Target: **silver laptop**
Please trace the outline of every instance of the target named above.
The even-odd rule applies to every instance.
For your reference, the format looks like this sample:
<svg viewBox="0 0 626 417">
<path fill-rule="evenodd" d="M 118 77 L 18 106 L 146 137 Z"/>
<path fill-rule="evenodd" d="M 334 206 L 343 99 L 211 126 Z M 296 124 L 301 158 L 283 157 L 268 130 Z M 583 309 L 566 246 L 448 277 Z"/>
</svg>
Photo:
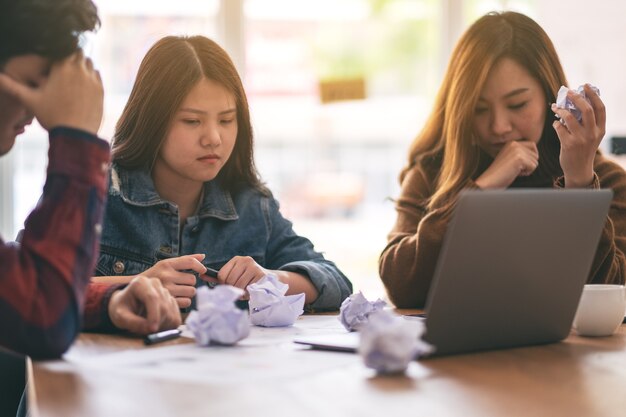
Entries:
<svg viewBox="0 0 626 417">
<path fill-rule="evenodd" d="M 466 191 L 460 194 L 455 212 L 446 234 L 426 304 L 426 339 L 436 347 L 435 355 L 442 355 L 556 342 L 563 339 L 569 334 L 579 299 L 588 276 L 612 198 L 612 190 L 526 190 Z M 335 345 L 345 351 L 351 342 L 353 350 L 358 345 L 358 336 L 331 335 L 325 340 L 320 336 L 307 342 L 315 347 L 331 349 Z M 304 344 L 308 340 L 296 340 Z"/>
</svg>

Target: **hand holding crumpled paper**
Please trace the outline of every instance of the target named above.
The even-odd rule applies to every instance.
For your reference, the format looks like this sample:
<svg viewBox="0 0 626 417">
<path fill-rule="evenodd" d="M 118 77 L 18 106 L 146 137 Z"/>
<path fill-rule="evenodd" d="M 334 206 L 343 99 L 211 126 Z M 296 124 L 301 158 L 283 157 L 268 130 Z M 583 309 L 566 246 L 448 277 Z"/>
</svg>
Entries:
<svg viewBox="0 0 626 417">
<path fill-rule="evenodd" d="M 361 292 L 351 295 L 343 301 L 340 310 L 339 320 L 346 329 L 350 331 L 358 330 L 359 326 L 367 323 L 369 315 L 375 311 L 383 309 L 386 304 L 383 300 L 379 299 L 373 302 L 368 301 Z"/>
<path fill-rule="evenodd" d="M 368 322 L 359 328 L 360 340 L 358 351 L 363 358 L 366 366 L 374 369 L 380 373 L 400 373 L 405 371 L 410 361 L 419 356 L 429 353 L 433 350 L 432 346 L 425 342 L 421 338 L 425 328 L 423 323 L 418 321 L 410 321 L 396 315 L 389 311 L 383 310 L 370 313 Z"/>
<path fill-rule="evenodd" d="M 571 112 L 573 116 L 577 119 L 579 123 L 582 121 L 582 113 L 575 105 L 567 96 L 569 90 L 566 86 L 561 86 L 557 94 L 556 105 L 558 108 L 565 109 Z M 584 88 L 581 84 L 575 92 L 579 94 L 588 101 L 589 101 L 585 94 Z M 600 95 L 600 90 L 596 87 L 591 85 L 590 88 L 598 95 Z"/>
<path fill-rule="evenodd" d="M 273 274 L 268 274 L 257 282 L 248 286 L 247 290 L 250 296 L 249 303 L 250 317 L 252 324 L 265 327 L 282 327 L 292 325 L 303 312 L 305 297 L 304 293 L 286 296 L 285 295 L 289 287 L 287 284 L 283 283 Z"/>
<path fill-rule="evenodd" d="M 250 324 L 247 312 L 236 307 L 235 302 L 245 293 L 241 289 L 227 285 L 221 285 L 211 289 L 204 287 L 197 289 L 196 301 L 197 309 L 190 313 L 186 321 L 186 325 L 194 335 L 197 343 L 202 346 L 211 344 L 232 345 L 248 336 L 250 332 Z"/>
</svg>

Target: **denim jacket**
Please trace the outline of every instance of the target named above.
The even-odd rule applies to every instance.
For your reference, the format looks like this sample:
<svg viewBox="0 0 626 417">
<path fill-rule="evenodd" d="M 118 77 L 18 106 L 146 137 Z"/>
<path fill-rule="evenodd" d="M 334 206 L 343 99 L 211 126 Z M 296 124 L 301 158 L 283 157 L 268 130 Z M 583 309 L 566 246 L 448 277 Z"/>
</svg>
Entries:
<svg viewBox="0 0 626 417">
<path fill-rule="evenodd" d="M 311 242 L 293 231 L 291 223 L 280 214 L 278 202 L 274 198 L 266 196 L 251 187 L 247 187 L 233 194 L 221 188 L 217 180 L 205 182 L 202 202 L 196 214 L 188 218 L 183 226 L 179 226 L 178 209 L 176 205 L 161 198 L 157 193 L 150 175 L 147 171 L 129 171 L 114 164 L 110 172 L 109 191 L 103 227 L 100 251 L 96 272 L 97 276 L 134 275 L 143 272 L 164 257 L 178 256 L 197 253 L 206 254 L 204 264 L 218 270 L 234 256 L 250 256 L 261 266 L 268 269 L 296 272 L 309 277 L 319 293 L 318 299 L 308 306 L 307 310 L 333 310 L 339 308 L 343 300 L 351 294 L 353 286 L 333 262 L 326 260 L 323 255 L 315 251 Z"/>
</svg>

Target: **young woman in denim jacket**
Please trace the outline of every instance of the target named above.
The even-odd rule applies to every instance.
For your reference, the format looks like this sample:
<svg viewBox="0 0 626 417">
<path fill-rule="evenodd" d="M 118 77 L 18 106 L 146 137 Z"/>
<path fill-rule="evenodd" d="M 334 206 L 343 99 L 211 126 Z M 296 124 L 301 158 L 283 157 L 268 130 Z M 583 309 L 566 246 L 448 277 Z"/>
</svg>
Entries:
<svg viewBox="0 0 626 417">
<path fill-rule="evenodd" d="M 277 201 L 261 182 L 253 161 L 253 137 L 246 95 L 234 65 L 224 50 L 214 42 L 204 37 L 169 37 L 159 40 L 149 51 L 141 64 L 130 98 L 118 123 L 112 145 L 112 163 L 108 200 L 102 234 L 96 281 L 125 282 L 138 273 L 160 279 L 182 307 L 189 307 L 195 294 L 195 286 L 207 282 L 232 285 L 244 289 L 270 272 L 289 285 L 288 294 L 304 293 L 308 310 L 335 310 L 352 291 L 351 283 L 334 264 L 315 251 L 311 242 L 293 231 L 292 224 L 281 215 Z M 205 265 L 219 271 L 216 278 L 207 276 Z"/>
</svg>

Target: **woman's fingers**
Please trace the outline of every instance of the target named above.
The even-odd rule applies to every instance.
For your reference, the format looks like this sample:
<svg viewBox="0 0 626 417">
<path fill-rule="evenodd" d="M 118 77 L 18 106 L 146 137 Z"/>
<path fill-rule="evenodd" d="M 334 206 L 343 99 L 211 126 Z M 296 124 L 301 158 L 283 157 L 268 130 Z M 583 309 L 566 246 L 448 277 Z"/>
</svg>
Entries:
<svg viewBox="0 0 626 417">
<path fill-rule="evenodd" d="M 176 285 L 171 283 L 164 285 L 164 288 L 168 290 L 172 296 L 177 297 L 183 297 L 190 298 L 196 296 L 196 290 L 195 286 L 185 285 Z"/>
<path fill-rule="evenodd" d="M 206 275 L 200 275 L 199 278 L 204 281 L 208 283 L 215 284 L 217 285 L 221 283 L 219 279 L 217 278 Z"/>
<path fill-rule="evenodd" d="M 178 308 L 187 308 L 191 306 L 191 300 L 190 298 L 182 297 L 174 297 L 173 299 Z"/>
<path fill-rule="evenodd" d="M 568 126 L 572 132 L 579 130 L 582 132 L 586 128 L 595 128 L 597 123 L 593 108 L 590 103 L 581 95 L 575 92 L 571 91 L 568 94 L 568 98 L 570 98 L 574 104 L 581 113 L 582 118 L 580 123 L 574 118 L 577 122 Z"/>
<path fill-rule="evenodd" d="M 166 281 L 178 285 L 191 286 L 195 286 L 196 282 L 196 278 L 194 274 L 186 272 L 181 272 L 176 270 L 169 273 L 166 278 L 162 279 L 162 281 Z"/>
<path fill-rule="evenodd" d="M 266 272 L 252 257 L 244 256 L 238 256 L 233 258 L 221 268 L 218 274 L 218 280 L 223 283 L 245 289 L 251 283 L 256 281 L 264 276 Z"/>
<path fill-rule="evenodd" d="M 187 255 L 164 260 L 157 263 L 179 271 L 186 270 L 191 270 L 197 273 L 202 274 L 206 273 L 206 267 L 204 267 L 200 261 L 204 259 L 204 255 L 200 254 L 196 254 L 192 255 Z"/>
<path fill-rule="evenodd" d="M 604 103 L 596 92 L 589 84 L 585 84 L 584 87 L 585 94 L 590 103 L 594 113 L 597 127 L 604 129 L 606 122 L 606 109 Z M 604 132 L 601 134 L 604 135 Z"/>
</svg>

